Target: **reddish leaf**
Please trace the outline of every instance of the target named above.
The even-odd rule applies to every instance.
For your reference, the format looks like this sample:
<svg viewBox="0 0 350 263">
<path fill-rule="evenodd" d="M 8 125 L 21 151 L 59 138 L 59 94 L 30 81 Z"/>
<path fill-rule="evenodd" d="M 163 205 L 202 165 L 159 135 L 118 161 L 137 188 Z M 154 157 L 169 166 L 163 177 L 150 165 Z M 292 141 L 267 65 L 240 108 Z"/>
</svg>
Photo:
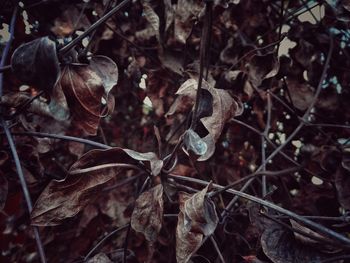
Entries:
<svg viewBox="0 0 350 263">
<path fill-rule="evenodd" d="M 198 193 L 192 195 L 182 192 L 179 193 L 179 201 L 180 211 L 178 216 L 178 220 L 176 232 L 176 257 L 178 263 L 185 263 L 189 261 L 191 257 L 199 248 L 204 236 L 208 236 L 214 233 L 215 230 L 218 223 L 218 217 L 215 208 L 215 204 L 205 196 L 210 186 L 209 184 L 208 186 Z"/>
<path fill-rule="evenodd" d="M 154 243 L 157 239 L 158 234 L 160 231 L 162 225 L 163 209 L 163 188 L 161 184 L 156 186 L 143 193 L 137 198 L 133 212 L 131 218 L 131 226 L 135 231 L 143 233 L 145 237 L 149 242 Z"/>
<path fill-rule="evenodd" d="M 62 73 L 59 85 L 55 88 L 62 89 L 68 104 L 73 120 L 76 125 L 84 130 L 87 134 L 94 135 L 96 134 L 100 119 L 103 116 L 107 113 L 113 111 L 114 105 L 114 96 L 107 96 L 114 83 L 109 77 L 104 77 L 108 74 L 100 71 L 106 68 L 105 64 L 102 64 L 101 60 L 106 60 L 99 57 L 92 61 L 93 66 L 85 65 L 70 65 L 65 67 Z M 106 103 L 107 105 L 107 109 L 102 105 Z"/>
</svg>

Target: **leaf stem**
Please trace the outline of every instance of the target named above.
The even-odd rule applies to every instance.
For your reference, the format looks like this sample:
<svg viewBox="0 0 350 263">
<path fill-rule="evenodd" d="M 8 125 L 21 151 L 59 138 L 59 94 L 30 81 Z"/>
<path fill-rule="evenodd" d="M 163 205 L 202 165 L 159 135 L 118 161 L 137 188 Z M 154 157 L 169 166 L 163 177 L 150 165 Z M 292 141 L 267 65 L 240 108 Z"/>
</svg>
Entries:
<svg viewBox="0 0 350 263">
<path fill-rule="evenodd" d="M 298 171 L 302 168 L 298 167 L 293 167 L 278 171 L 265 171 L 267 170 L 252 173 L 228 185 L 227 185 L 223 188 L 214 192 L 211 192 L 209 195 L 211 198 L 218 195 L 225 191 L 238 185 L 245 181 L 249 180 L 252 178 L 259 176 L 280 176 L 290 174 Z"/>
<path fill-rule="evenodd" d="M 94 253 L 96 249 L 100 247 L 102 243 L 103 243 L 112 236 L 117 233 L 127 228 L 130 224 L 128 223 L 114 230 L 101 239 L 88 253 L 84 258 L 84 262 L 88 260 L 90 256 Z"/>
<path fill-rule="evenodd" d="M 1 123 L 8 141 L 15 164 L 17 172 L 25 199 L 29 213 L 31 213 L 31 212 L 33 208 L 31 199 L 25 179 L 21 164 L 18 155 L 14 141 L 11 133 L 6 123 L 3 119 L 1 119 Z M 41 262 L 46 263 L 46 258 L 42 242 L 39 233 L 38 227 L 34 226 L 33 225 L 33 229 L 36 242 Z"/>
<path fill-rule="evenodd" d="M 123 168 L 135 169 L 138 170 L 143 171 L 141 168 L 136 165 L 121 163 L 113 163 L 109 164 L 104 164 L 91 167 L 82 169 L 79 169 L 67 172 L 71 175 L 74 175 L 84 173 L 86 173 L 103 169 L 110 168 L 118 168 L 116 167 Z"/>
<path fill-rule="evenodd" d="M 212 5 L 212 1 L 207 1 L 205 7 L 205 18 L 203 27 L 202 32 L 200 47 L 200 67 L 198 83 L 197 89 L 196 98 L 193 114 L 191 125 L 191 127 L 194 131 L 196 129 L 198 120 L 198 116 L 199 104 L 201 100 L 202 94 L 202 86 L 204 69 L 204 65 L 208 66 L 208 62 L 205 61 L 209 58 L 207 54 L 207 51 L 209 47 L 208 45 L 210 37 L 211 27 Z"/>
</svg>

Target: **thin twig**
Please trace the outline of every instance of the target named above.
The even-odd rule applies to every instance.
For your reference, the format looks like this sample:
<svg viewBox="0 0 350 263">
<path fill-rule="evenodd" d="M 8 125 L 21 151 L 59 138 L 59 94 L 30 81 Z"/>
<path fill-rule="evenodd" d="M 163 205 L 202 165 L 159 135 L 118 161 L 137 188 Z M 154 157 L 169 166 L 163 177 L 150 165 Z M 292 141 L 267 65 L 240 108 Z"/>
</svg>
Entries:
<svg viewBox="0 0 350 263">
<path fill-rule="evenodd" d="M 0 64 L 0 68 L 4 69 L 5 64 L 8 54 L 9 53 L 13 38 L 14 38 L 14 32 L 16 19 L 17 17 L 18 6 L 17 4 L 13 12 L 10 24 L 9 33 L 9 39 L 5 46 L 4 50 L 2 54 Z M 3 93 L 3 71 L 0 71 L 0 98 L 2 97 Z"/>
<path fill-rule="evenodd" d="M 307 232 L 297 228 L 294 228 L 286 223 L 275 218 L 265 213 L 261 213 L 261 215 L 278 224 L 288 229 L 293 232 L 295 232 L 303 236 L 321 243 L 325 243 L 329 245 L 336 246 L 337 246 L 338 248 L 339 244 L 333 244 L 335 243 L 327 239 L 314 235 L 307 233 Z"/>
<path fill-rule="evenodd" d="M 6 71 L 11 69 L 11 65 L 7 65 L 0 68 L 0 73 L 2 73 Z"/>
<path fill-rule="evenodd" d="M 43 138 L 48 137 L 46 138 L 51 138 L 64 140 L 77 142 L 81 143 L 95 147 L 103 149 L 111 149 L 112 147 L 107 145 L 90 140 L 76 137 L 63 135 L 56 134 L 52 134 L 40 132 L 13 132 L 12 134 L 16 136 L 33 136 Z"/>
<path fill-rule="evenodd" d="M 309 219 L 317 220 L 328 221 L 333 221 L 344 222 L 349 223 L 350 221 L 350 217 L 348 216 L 340 216 L 336 217 L 324 216 L 302 216 Z M 283 216 L 273 216 L 276 218 L 287 218 L 289 217 Z"/>
<path fill-rule="evenodd" d="M 123 257 L 123 263 L 126 263 L 126 254 L 128 246 L 129 235 L 131 230 L 131 221 L 128 226 L 127 233 L 124 242 L 123 248 L 124 252 Z M 150 177 L 147 177 L 140 189 L 137 193 L 137 197 L 145 190 L 148 185 L 149 181 L 150 181 Z"/>
<path fill-rule="evenodd" d="M 45 93 L 45 91 L 41 91 L 39 92 L 34 96 L 30 98 L 21 105 L 16 110 L 14 113 L 9 116 L 11 119 L 23 112 L 33 101 L 37 99 Z"/>
<path fill-rule="evenodd" d="M 287 36 L 286 34 L 282 34 L 280 39 L 267 45 L 262 47 L 258 47 L 249 51 L 241 57 L 234 63 L 232 64 L 228 70 L 229 71 L 231 70 L 243 60 L 249 56 L 251 55 L 255 56 L 257 53 L 257 52 L 279 44 L 279 43 L 283 41 L 283 39 Z"/>
<path fill-rule="evenodd" d="M 291 167 L 293 168 L 288 168 L 283 170 L 277 171 L 266 171 L 255 172 L 244 177 L 230 184 L 225 186 L 223 189 L 213 192 L 212 191 L 209 195 L 211 198 L 223 192 L 240 184 L 246 181 L 256 177 L 259 176 L 278 176 L 287 175 L 298 171 L 302 168 L 298 167 Z"/>
<path fill-rule="evenodd" d="M 312 101 L 309 106 L 305 113 L 301 119 L 302 120 L 295 130 L 290 134 L 283 144 L 279 145 L 266 159 L 265 162 L 260 165 L 260 167 L 255 171 L 259 171 L 261 170 L 263 165 L 271 160 L 291 141 L 304 126 L 307 121 L 312 109 L 316 103 L 318 97 L 320 93 L 322 88 L 322 84 L 325 80 L 327 71 L 333 51 L 333 39 L 331 35 L 330 37 L 330 44 L 328 52 L 327 57 L 322 73 L 321 77 L 319 81 L 318 86 Z M 230 202 L 223 213 L 222 217 L 225 217 L 228 211 L 233 207 L 235 203 L 238 199 L 238 196 L 235 196 Z M 252 178 L 242 187 L 241 191 L 245 191 L 251 184 L 254 180 L 254 178 Z"/>
<path fill-rule="evenodd" d="M 98 27 L 105 22 L 117 12 L 130 2 L 132 0 L 124 0 L 118 5 L 112 9 L 106 14 L 97 21 L 92 25 L 83 33 L 74 39 L 69 43 L 63 47 L 59 50 L 59 53 L 61 56 L 65 54 L 70 50 L 78 43 L 86 37 Z"/>
<path fill-rule="evenodd" d="M 259 135 L 261 136 L 263 133 L 259 131 L 250 125 L 237 119 L 232 119 L 232 121 L 241 125 L 253 131 Z M 293 164 L 301 167 L 301 165 L 281 150 L 279 153 L 280 155 Z M 274 143 L 267 137 L 265 137 L 265 139 L 275 150 L 278 146 Z M 315 176 L 315 174 L 311 171 L 308 169 L 304 167 L 302 167 L 304 171 L 308 172 L 310 175 Z"/>
<path fill-rule="evenodd" d="M 207 55 L 207 54 L 209 47 L 208 45 L 210 37 L 211 29 L 211 22 L 212 4 L 214 4 L 210 1 L 207 1 L 205 7 L 205 18 L 203 27 L 202 32 L 200 47 L 200 66 L 198 84 L 196 94 L 196 99 L 192 117 L 191 127 L 194 131 L 197 126 L 198 118 L 198 116 L 199 104 L 201 100 L 202 94 L 202 86 L 204 71 L 204 66 L 208 66 L 208 62 L 205 61 L 210 58 Z"/>
<path fill-rule="evenodd" d="M 221 262 L 224 263 L 225 263 L 224 257 L 223 256 L 214 237 L 213 236 L 212 234 L 210 237 L 210 239 L 218 255 Z"/>
<path fill-rule="evenodd" d="M 262 136 L 261 137 L 261 155 L 262 163 L 264 164 L 262 168 L 262 172 L 266 170 L 266 154 L 265 143 L 265 139 L 268 135 L 269 130 L 271 125 L 271 113 L 272 107 L 270 94 L 268 92 L 267 94 L 267 119 L 264 131 Z M 266 196 L 267 192 L 267 186 L 266 177 L 264 174 L 262 177 L 262 195 L 263 197 Z"/>
<path fill-rule="evenodd" d="M 6 123 L 3 119 L 1 119 L 1 123 L 8 141 L 13 157 L 18 175 L 19 177 L 26 204 L 29 212 L 30 214 L 33 208 L 31 199 L 25 179 L 21 164 L 18 155 L 14 141 L 10 131 Z M 38 227 L 34 226 L 33 225 L 33 229 L 36 242 L 41 262 L 46 263 L 46 258 L 42 242 L 39 233 Z"/>
<path fill-rule="evenodd" d="M 128 227 L 130 224 L 128 223 L 114 230 L 101 239 L 88 253 L 84 258 L 84 262 L 88 260 L 90 257 L 95 251 L 98 248 L 108 239 L 115 234 Z"/>
<path fill-rule="evenodd" d="M 286 215 L 295 220 L 315 231 L 319 231 L 324 235 L 337 241 L 342 243 L 347 246 L 350 246 L 350 239 L 332 230 L 312 221 L 301 216 L 293 212 L 283 208 L 265 200 L 256 197 L 237 190 L 231 189 L 227 189 L 226 192 L 240 197 L 251 201 L 274 210 L 282 214 Z M 171 174 L 167 176 L 176 180 L 180 180 L 199 184 L 203 186 L 206 186 L 210 183 L 203 180 L 191 177 Z M 217 184 L 212 184 L 212 187 L 218 189 L 222 189 L 225 187 Z"/>
</svg>

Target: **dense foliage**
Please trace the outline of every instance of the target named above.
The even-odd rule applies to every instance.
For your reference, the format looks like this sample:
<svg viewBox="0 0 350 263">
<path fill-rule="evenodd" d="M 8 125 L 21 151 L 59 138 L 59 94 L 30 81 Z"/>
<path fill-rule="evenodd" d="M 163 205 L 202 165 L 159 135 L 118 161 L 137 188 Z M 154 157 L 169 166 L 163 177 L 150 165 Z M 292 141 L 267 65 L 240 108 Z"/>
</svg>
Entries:
<svg viewBox="0 0 350 263">
<path fill-rule="evenodd" d="M 8 262 L 254 262 L 294 263 L 299 262 L 349 262 L 350 258 L 350 123 L 350 113 L 347 109 L 350 98 L 350 0 L 277 0 L 162 0 L 75 0 L 0 1 L 0 119 L 1 123 L 0 168 L 0 193 L 1 261 Z"/>
</svg>

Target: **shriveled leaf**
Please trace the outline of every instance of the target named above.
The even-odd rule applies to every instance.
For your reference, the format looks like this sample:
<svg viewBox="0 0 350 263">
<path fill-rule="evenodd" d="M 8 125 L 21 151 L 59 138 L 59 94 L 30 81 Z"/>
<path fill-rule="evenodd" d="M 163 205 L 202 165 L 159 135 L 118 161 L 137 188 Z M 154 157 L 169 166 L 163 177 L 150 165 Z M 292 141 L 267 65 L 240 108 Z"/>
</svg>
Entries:
<svg viewBox="0 0 350 263">
<path fill-rule="evenodd" d="M 11 64 L 12 70 L 16 77 L 25 83 L 28 84 L 37 86 L 40 90 L 50 91 L 52 90 L 59 78 L 60 72 L 59 63 L 56 51 L 56 43 L 48 37 L 41 37 L 18 47 L 14 52 L 11 59 Z"/>
<path fill-rule="evenodd" d="M 20 109 L 21 106 L 27 102 L 32 98 L 28 93 L 24 92 L 17 92 L 15 93 L 8 93 L 2 96 L 2 98 L 0 104 L 3 108 L 3 110 L 7 109 L 11 110 L 12 108 L 16 108 Z M 39 99 L 37 99 L 33 101 L 26 107 L 26 112 L 34 113 L 40 116 L 49 117 L 54 119 L 58 121 L 64 120 L 66 119 L 61 118 L 59 112 L 55 112 L 51 110 L 50 105 L 43 101 Z M 55 93 L 55 91 L 52 92 Z"/>
<path fill-rule="evenodd" d="M 209 199 L 206 196 L 210 184 L 198 193 L 191 195 L 181 192 L 179 194 L 179 205 L 180 211 L 178 216 L 178 220 L 176 232 L 176 258 L 178 263 L 185 263 L 189 261 L 191 257 L 199 248 L 204 236 L 208 236 L 214 233 L 219 220 L 215 208 L 215 204 Z"/>
<path fill-rule="evenodd" d="M 131 218 L 131 225 L 134 230 L 142 233 L 149 242 L 153 243 L 156 241 L 162 225 L 163 209 L 163 188 L 161 184 L 156 186 L 143 193 L 137 198 L 133 212 Z"/>
<path fill-rule="evenodd" d="M 301 83 L 295 80 L 287 80 L 287 86 L 289 91 L 291 95 L 291 98 L 295 107 L 298 109 L 303 111 L 307 109 L 312 101 L 314 96 L 314 92 L 313 88 L 309 85 L 305 83 Z"/>
<path fill-rule="evenodd" d="M 171 0 L 164 0 L 165 16 L 165 31 L 167 31 L 172 23 L 173 23 L 175 14 L 175 10 Z"/>
<path fill-rule="evenodd" d="M 159 18 L 157 14 L 153 9 L 149 1 L 145 0 L 142 1 L 143 11 L 147 20 L 150 24 L 155 33 L 158 40 L 160 40 L 160 35 L 159 30 L 160 26 L 160 22 Z"/>
<path fill-rule="evenodd" d="M 112 84 L 109 78 L 102 79 L 97 72 L 95 72 L 93 68 L 101 69 L 104 67 L 97 65 L 93 62 L 93 67 L 86 65 L 70 65 L 65 67 L 62 73 L 58 88 L 62 88 L 64 94 L 71 113 L 72 119 L 75 124 L 82 129 L 89 135 L 95 135 L 99 124 L 100 118 L 108 112 L 114 111 L 114 97 L 106 95 L 106 90 L 109 91 Z M 108 88 L 104 88 L 104 83 L 108 83 Z M 99 73 L 105 77 L 106 73 Z"/>
<path fill-rule="evenodd" d="M 254 56 L 249 63 L 249 68 L 248 77 L 253 86 L 257 88 L 260 86 L 264 79 L 270 78 L 278 74 L 279 68 L 279 62 L 274 53 L 272 53 L 262 56 Z"/>
<path fill-rule="evenodd" d="M 207 138 L 201 138 L 211 145 L 214 145 L 220 136 L 226 122 L 231 118 L 242 114 L 243 109 L 241 100 L 232 98 L 228 91 L 214 88 L 206 81 L 204 79 L 202 83 L 203 93 L 199 106 L 199 111 L 198 111 L 200 120 L 208 132 Z M 177 112 L 183 112 L 194 104 L 197 92 L 198 82 L 194 79 L 190 79 L 183 83 L 176 93 L 179 97 L 175 101 L 166 115 L 171 115 Z M 209 151 L 204 151 L 202 147 L 203 154 L 199 160 L 202 161 L 206 160 L 211 157 L 215 149 L 215 148 L 208 147 Z M 188 139 L 193 138 L 193 132 L 188 132 Z M 199 142 L 198 138 L 191 141 L 195 141 Z"/>
<path fill-rule="evenodd" d="M 173 52 L 166 50 L 160 54 L 160 57 L 159 57 L 164 67 L 165 67 L 169 70 L 179 75 L 183 75 L 184 70 L 183 67 L 183 58 L 180 52 Z"/>
<path fill-rule="evenodd" d="M 189 36 L 195 19 L 198 18 L 201 12 L 204 8 L 204 4 L 202 1 L 192 0 L 179 0 L 175 9 L 175 21 L 174 36 L 176 40 L 185 45 L 187 39 Z M 170 9 L 167 10 L 170 11 Z"/>
<path fill-rule="evenodd" d="M 112 262 L 108 256 L 104 253 L 99 253 L 97 254 L 92 258 L 87 261 L 87 263 L 112 263 Z"/>
<path fill-rule="evenodd" d="M 293 232 L 276 223 L 271 223 L 269 227 L 265 229 L 261 237 L 261 244 L 264 252 L 267 257 L 275 263 L 319 263 L 328 258 L 326 255 L 309 246 L 306 246 L 298 242 L 294 237 Z"/>
<path fill-rule="evenodd" d="M 2 211 L 4 209 L 7 198 L 8 192 L 8 182 L 4 174 L 0 171 L 0 211 Z"/>
<path fill-rule="evenodd" d="M 85 206 L 95 199 L 96 195 L 110 179 L 117 177 L 124 168 L 117 165 L 120 164 L 132 164 L 137 165 L 140 160 L 144 160 L 146 165 L 151 166 L 150 163 L 157 163 L 154 153 L 138 153 L 134 151 L 120 148 L 113 148 L 108 150 L 92 150 L 85 154 L 76 162 L 72 165 L 65 180 L 61 181 L 51 181 L 41 194 L 38 199 L 31 214 L 32 224 L 46 226 L 60 224 L 64 219 L 72 217 L 79 213 Z"/>
<path fill-rule="evenodd" d="M 48 106 L 50 111 L 55 117 L 56 119 L 61 120 L 67 120 L 70 118 L 71 114 L 69 109 L 67 100 L 63 91 L 61 85 L 57 85 L 53 90 L 51 94 L 51 98 L 50 102 Z"/>
</svg>

